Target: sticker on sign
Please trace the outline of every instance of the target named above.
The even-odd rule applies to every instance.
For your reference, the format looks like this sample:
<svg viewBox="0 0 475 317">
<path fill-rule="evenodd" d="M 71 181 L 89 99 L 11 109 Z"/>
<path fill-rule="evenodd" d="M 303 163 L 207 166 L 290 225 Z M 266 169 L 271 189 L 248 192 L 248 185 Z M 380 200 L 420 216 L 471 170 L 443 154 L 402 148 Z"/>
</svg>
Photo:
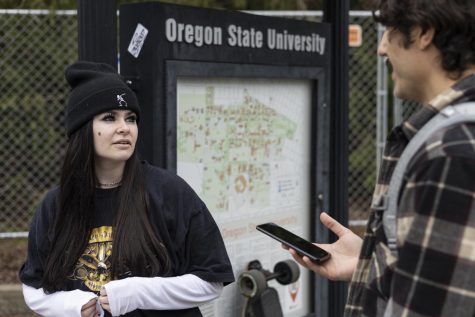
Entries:
<svg viewBox="0 0 475 317">
<path fill-rule="evenodd" d="M 148 33 L 148 31 L 142 24 L 138 23 L 133 36 L 128 47 L 128 52 L 136 58 L 139 56 L 141 50 Z"/>
</svg>

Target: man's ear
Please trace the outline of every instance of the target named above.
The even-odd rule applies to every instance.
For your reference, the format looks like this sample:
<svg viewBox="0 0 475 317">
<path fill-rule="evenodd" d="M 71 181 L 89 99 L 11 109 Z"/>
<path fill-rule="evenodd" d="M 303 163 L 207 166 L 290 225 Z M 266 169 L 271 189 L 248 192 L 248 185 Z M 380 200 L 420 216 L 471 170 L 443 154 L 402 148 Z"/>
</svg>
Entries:
<svg viewBox="0 0 475 317">
<path fill-rule="evenodd" d="M 418 27 L 415 33 L 416 38 L 415 38 L 418 45 L 421 50 L 425 50 L 426 49 L 432 45 L 435 33 L 435 31 L 433 27 L 431 27 L 428 29 L 424 31 L 419 27 Z"/>
</svg>

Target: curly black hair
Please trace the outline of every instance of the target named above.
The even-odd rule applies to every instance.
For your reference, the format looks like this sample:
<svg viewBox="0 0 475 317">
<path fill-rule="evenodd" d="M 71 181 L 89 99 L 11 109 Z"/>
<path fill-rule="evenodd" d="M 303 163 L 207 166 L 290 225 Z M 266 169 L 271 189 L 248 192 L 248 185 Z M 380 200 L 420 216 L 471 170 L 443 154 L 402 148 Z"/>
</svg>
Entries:
<svg viewBox="0 0 475 317">
<path fill-rule="evenodd" d="M 395 29 L 402 33 L 403 37 L 403 45 L 406 49 L 412 44 L 411 33 L 414 27 L 420 27 L 423 32 L 433 28 L 435 32 L 433 42 L 435 46 L 441 53 L 441 65 L 445 71 L 456 74 L 459 76 L 471 66 L 475 65 L 475 0 L 373 0 L 374 8 L 373 15 L 376 21 L 384 25 Z"/>
</svg>

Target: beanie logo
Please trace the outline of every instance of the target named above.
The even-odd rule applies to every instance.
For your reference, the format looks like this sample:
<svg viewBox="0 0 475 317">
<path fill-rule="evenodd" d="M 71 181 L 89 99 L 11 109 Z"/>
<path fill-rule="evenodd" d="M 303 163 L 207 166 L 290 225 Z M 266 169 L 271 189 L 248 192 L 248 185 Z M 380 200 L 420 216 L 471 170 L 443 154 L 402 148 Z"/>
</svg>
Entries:
<svg viewBox="0 0 475 317">
<path fill-rule="evenodd" d="M 126 94 L 124 93 L 120 95 L 117 95 L 118 106 L 121 107 L 126 107 L 128 106 L 126 101 L 123 96 Z"/>
</svg>

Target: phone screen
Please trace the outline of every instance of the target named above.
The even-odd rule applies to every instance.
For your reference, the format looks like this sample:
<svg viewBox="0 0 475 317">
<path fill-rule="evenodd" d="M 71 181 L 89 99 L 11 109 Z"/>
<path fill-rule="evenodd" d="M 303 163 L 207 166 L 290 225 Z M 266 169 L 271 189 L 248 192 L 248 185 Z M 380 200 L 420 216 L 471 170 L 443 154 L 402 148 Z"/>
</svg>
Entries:
<svg viewBox="0 0 475 317">
<path fill-rule="evenodd" d="M 329 253 L 306 240 L 279 226 L 273 223 L 267 223 L 256 226 L 256 229 L 262 232 L 279 241 L 285 245 L 295 250 L 299 253 L 307 256 L 314 261 L 321 262 L 327 259 L 330 255 Z"/>
</svg>

